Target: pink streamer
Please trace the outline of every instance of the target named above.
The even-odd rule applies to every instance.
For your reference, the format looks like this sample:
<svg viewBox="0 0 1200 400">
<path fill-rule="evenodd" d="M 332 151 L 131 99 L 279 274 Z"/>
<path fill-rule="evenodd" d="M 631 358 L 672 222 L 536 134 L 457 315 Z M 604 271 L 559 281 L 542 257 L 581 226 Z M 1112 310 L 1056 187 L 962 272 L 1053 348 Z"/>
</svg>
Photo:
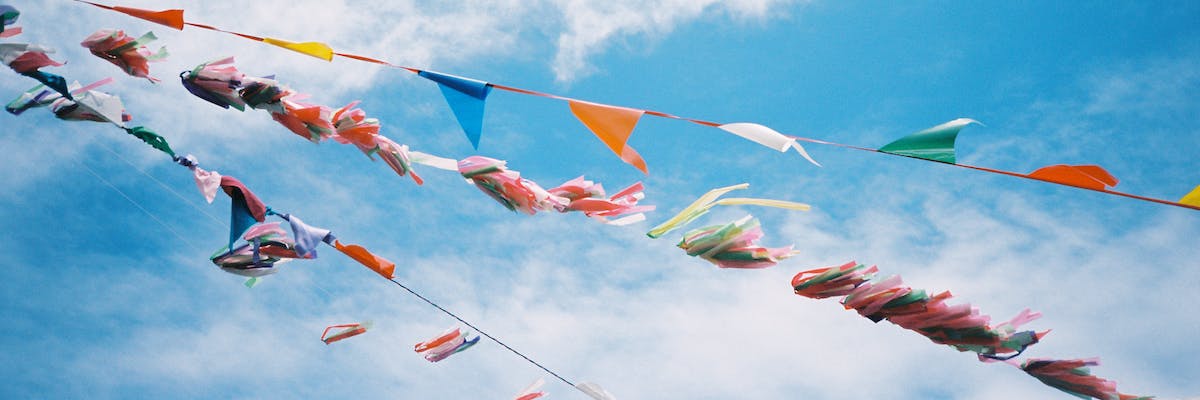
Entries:
<svg viewBox="0 0 1200 400">
<path fill-rule="evenodd" d="M 153 34 L 148 34 L 139 40 L 127 35 L 122 30 L 100 29 L 89 36 L 80 44 L 93 54 L 116 65 L 129 75 L 148 79 L 152 82 L 158 82 L 158 79 L 149 76 L 149 62 L 161 61 L 166 55 L 164 48 L 159 54 L 154 54 L 138 40 L 145 41 L 154 39 Z"/>
</svg>

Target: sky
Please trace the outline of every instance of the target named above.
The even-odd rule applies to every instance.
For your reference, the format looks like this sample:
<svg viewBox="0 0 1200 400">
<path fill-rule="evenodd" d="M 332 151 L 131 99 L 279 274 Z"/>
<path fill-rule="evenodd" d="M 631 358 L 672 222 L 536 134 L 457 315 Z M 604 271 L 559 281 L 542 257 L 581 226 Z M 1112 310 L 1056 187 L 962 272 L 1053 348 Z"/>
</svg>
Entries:
<svg viewBox="0 0 1200 400">
<path fill-rule="evenodd" d="M 932 292 L 947 290 L 1001 322 L 1027 307 L 1045 314 L 1028 328 L 1053 331 L 1024 354 L 1041 358 L 1101 358 L 1093 373 L 1119 382 L 1120 391 L 1169 399 L 1200 399 L 1199 356 L 1200 212 L 900 157 L 806 143 L 819 167 L 708 127 L 646 115 L 629 140 L 649 163 L 649 176 L 621 162 L 575 119 L 562 101 L 493 90 L 478 151 L 471 147 L 435 85 L 408 72 L 339 58 L 330 63 L 234 36 L 192 28 L 178 31 L 71 1 L 7 1 L 21 11 L 22 35 L 5 40 L 49 44 L 67 65 L 46 70 L 85 83 L 114 76 L 103 90 L 121 96 L 134 121 L 163 135 L 177 152 L 196 155 L 202 167 L 240 178 L 272 208 L 292 213 L 397 263 L 397 279 L 574 382 L 597 382 L 620 399 L 847 398 L 934 399 L 1071 398 L 1009 366 L 985 363 L 886 322 L 875 324 L 835 302 L 794 296 L 788 282 L 796 272 L 856 260 Z M 262 36 L 327 43 L 337 50 L 572 98 L 720 122 L 755 122 L 791 135 L 875 148 L 915 131 L 963 116 L 981 121 L 958 135 L 958 162 L 1024 173 L 1051 164 L 1099 164 L 1121 180 L 1115 190 L 1175 201 L 1200 183 L 1195 155 L 1200 141 L 1200 6 L 1192 2 L 1066 2 L 654 1 L 488 0 L 457 2 L 311 0 L 230 2 L 123 0 L 122 5 L 151 9 L 184 8 L 188 20 Z M 0 398 L 507 398 L 540 377 L 551 400 L 587 397 L 489 341 L 433 365 L 410 348 L 457 322 L 326 246 L 315 260 L 292 261 L 251 289 L 207 260 L 227 239 L 228 199 L 205 203 L 187 171 L 109 124 L 61 121 L 41 109 L 0 117 L 0 226 L 11 238 L 0 243 L 0 314 L 7 323 L 0 347 Z M 584 174 L 612 191 L 645 181 L 648 222 L 622 227 L 602 225 L 577 214 L 524 215 L 510 212 L 453 173 L 417 166 L 427 183 L 420 187 L 348 146 L 302 141 L 259 111 L 222 110 L 188 94 L 175 75 L 223 56 L 235 56 L 241 72 L 274 76 L 319 104 L 338 107 L 353 101 L 383 124 L 384 134 L 419 151 L 460 159 L 475 154 L 496 158 L 547 188 Z M 767 246 L 795 245 L 800 254 L 764 270 L 720 269 L 675 247 L 679 232 L 651 240 L 644 233 L 712 188 L 747 182 L 743 195 L 809 203 L 808 213 L 755 207 L 719 207 L 692 226 L 725 223 L 750 213 L 762 221 Z M 160 84 L 128 76 L 76 44 L 101 27 L 156 33 L 172 56 L 150 68 Z M 363 335 L 327 346 L 318 339 L 325 326 L 370 320 L 375 327 Z M 11 71 L 0 79 L 5 102 L 36 83 Z"/>
</svg>

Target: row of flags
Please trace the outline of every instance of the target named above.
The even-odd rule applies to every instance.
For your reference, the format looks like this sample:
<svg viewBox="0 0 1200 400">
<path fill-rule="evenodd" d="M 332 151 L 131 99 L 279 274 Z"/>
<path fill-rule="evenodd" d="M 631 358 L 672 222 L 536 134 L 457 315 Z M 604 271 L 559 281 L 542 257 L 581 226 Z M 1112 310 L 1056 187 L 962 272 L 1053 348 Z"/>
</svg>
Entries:
<svg viewBox="0 0 1200 400">
<path fill-rule="evenodd" d="M 108 5 L 82 0 L 74 0 L 181 30 L 186 26 L 222 32 L 276 46 L 327 61 L 337 56 L 405 70 L 437 83 L 455 117 L 474 148 L 478 149 L 482 135 L 485 104 L 488 95 L 493 88 L 523 94 L 551 98 L 567 102 L 571 113 L 622 161 L 648 174 L 649 168 L 645 159 L 628 143 L 638 122 L 643 114 L 686 121 L 705 126 L 715 127 L 779 151 L 793 148 L 813 164 L 819 165 L 797 141 L 803 141 L 902 156 L 954 165 L 986 172 L 1042 181 L 1150 202 L 1200 210 L 1200 184 L 1176 201 L 1136 195 L 1112 190 L 1118 180 L 1098 165 L 1053 165 L 1036 170 L 1028 174 L 957 164 L 954 145 L 958 133 L 964 127 L 978 122 L 968 118 L 959 118 L 909 135 L 875 149 L 847 145 L 808 138 L 785 135 L 760 124 L 744 122 L 722 124 L 698 119 L 687 118 L 656 111 L 610 105 L 569 98 L 532 90 L 491 83 L 487 81 L 394 64 L 376 58 L 338 52 L 323 42 L 295 42 L 225 30 L 209 25 L 184 21 L 182 9 L 155 11 Z"/>
</svg>

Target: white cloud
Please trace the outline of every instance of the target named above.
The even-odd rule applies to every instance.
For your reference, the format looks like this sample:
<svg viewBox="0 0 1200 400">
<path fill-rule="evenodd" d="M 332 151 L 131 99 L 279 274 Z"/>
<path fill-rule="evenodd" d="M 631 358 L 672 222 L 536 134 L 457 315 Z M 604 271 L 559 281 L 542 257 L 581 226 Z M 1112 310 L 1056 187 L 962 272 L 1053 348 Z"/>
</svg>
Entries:
<svg viewBox="0 0 1200 400">
<path fill-rule="evenodd" d="M 746 0 L 733 2 L 676 0 L 644 1 L 612 1 L 598 2 L 582 0 L 564 0 L 553 2 L 563 13 L 564 32 L 559 35 L 553 69 L 558 82 L 567 83 L 596 72 L 596 67 L 592 66 L 588 60 L 591 56 L 603 52 L 614 42 L 626 42 L 626 47 L 635 48 L 650 46 L 659 38 L 673 31 L 676 26 L 695 20 L 707 13 L 725 13 L 738 20 L 762 20 L 779 16 L 771 14 L 792 0 Z M 785 17 L 787 12 L 780 11 Z"/>
</svg>

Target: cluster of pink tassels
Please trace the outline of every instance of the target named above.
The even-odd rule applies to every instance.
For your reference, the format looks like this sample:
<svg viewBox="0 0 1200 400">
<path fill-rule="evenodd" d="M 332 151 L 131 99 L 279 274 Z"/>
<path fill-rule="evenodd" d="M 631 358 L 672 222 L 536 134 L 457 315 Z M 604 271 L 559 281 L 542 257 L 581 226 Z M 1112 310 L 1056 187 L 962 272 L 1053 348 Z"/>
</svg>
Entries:
<svg viewBox="0 0 1200 400">
<path fill-rule="evenodd" d="M 795 275 L 791 283 L 796 294 L 815 299 L 844 296 L 842 303 L 846 309 L 853 309 L 863 316 L 877 322 L 884 319 L 925 336 L 934 342 L 951 346 L 961 351 L 971 351 L 977 353 L 982 361 L 1002 360 L 1021 369 L 1049 386 L 1082 398 L 1090 397 L 1102 400 L 1128 400 L 1149 398 L 1117 393 L 1115 382 L 1091 375 L 1086 366 L 1099 365 L 1096 359 L 1079 360 L 1029 359 L 1019 364 L 1011 359 L 1039 340 L 1048 332 L 1016 331 L 1018 327 L 1039 317 L 1039 313 L 1024 310 L 1011 320 L 994 326 L 989 325 L 990 318 L 968 304 L 947 305 L 945 301 L 952 297 L 948 291 L 930 297 L 923 291 L 904 286 L 900 278 L 896 276 L 873 282 L 877 268 L 850 262 L 843 265 L 804 271 Z"/>
<path fill-rule="evenodd" d="M 535 182 L 522 178 L 519 172 L 507 169 L 505 161 L 479 156 L 472 156 L 459 161 L 458 165 L 460 174 L 471 181 L 482 191 L 510 210 L 532 215 L 540 211 L 582 212 L 589 217 L 611 224 L 620 225 L 644 220 L 643 212 L 653 210 L 655 206 L 638 206 L 638 201 L 643 198 L 643 185 L 639 182 L 606 199 L 602 185 L 578 177 L 559 186 L 546 190 Z M 622 217 L 614 220 L 610 217 Z"/>
</svg>

